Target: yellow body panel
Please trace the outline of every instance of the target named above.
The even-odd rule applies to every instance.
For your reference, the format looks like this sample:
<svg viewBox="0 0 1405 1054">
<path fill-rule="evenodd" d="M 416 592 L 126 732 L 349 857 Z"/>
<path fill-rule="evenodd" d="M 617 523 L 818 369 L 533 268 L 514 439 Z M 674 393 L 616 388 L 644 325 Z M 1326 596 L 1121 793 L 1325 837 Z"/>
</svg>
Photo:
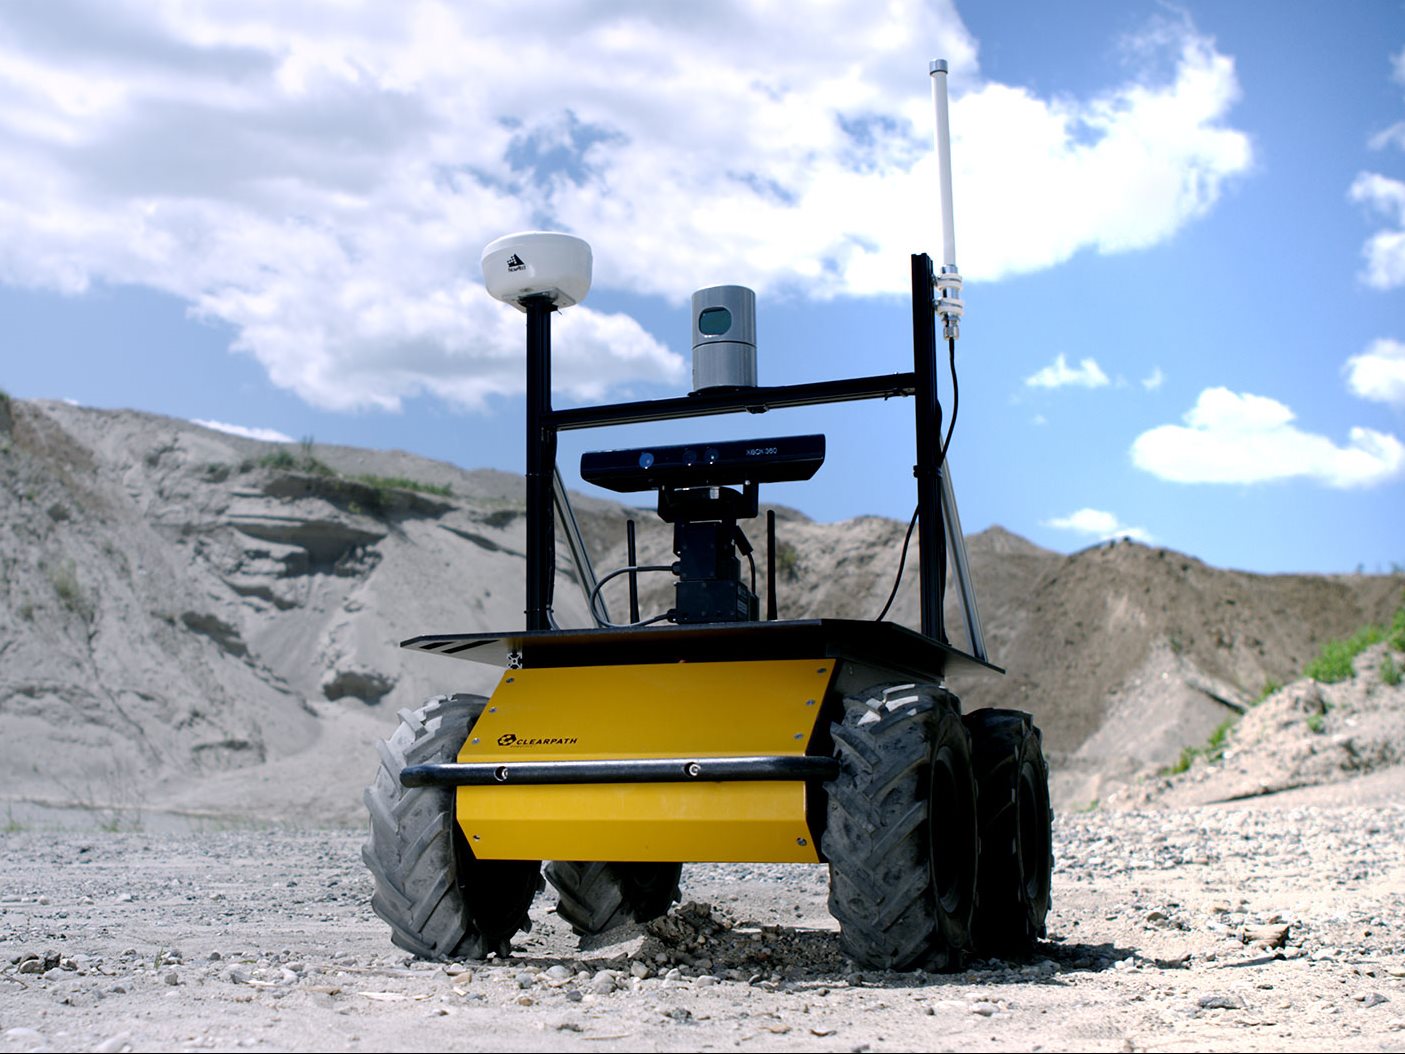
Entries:
<svg viewBox="0 0 1405 1054">
<path fill-rule="evenodd" d="M 812 737 L 833 670 L 832 661 L 822 659 L 642 665 L 507 670 L 457 759 L 463 763 L 803 755 Z M 459 787 L 456 816 L 475 854 L 482 859 L 816 862 L 819 858 L 806 819 L 806 785 L 800 781 Z"/>
</svg>

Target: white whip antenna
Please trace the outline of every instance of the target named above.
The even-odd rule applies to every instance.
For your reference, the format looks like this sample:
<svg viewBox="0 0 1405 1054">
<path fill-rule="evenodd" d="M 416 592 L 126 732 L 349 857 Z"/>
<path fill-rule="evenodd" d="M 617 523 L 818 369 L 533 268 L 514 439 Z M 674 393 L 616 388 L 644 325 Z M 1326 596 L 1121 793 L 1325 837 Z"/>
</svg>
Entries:
<svg viewBox="0 0 1405 1054">
<path fill-rule="evenodd" d="M 945 59 L 930 61 L 929 69 L 935 118 L 935 137 L 938 160 L 943 242 L 943 253 L 941 270 L 935 281 L 937 299 L 936 310 L 943 322 L 943 339 L 954 340 L 959 337 L 959 322 L 965 306 L 960 298 L 962 280 L 956 264 L 947 83 L 948 65 Z"/>
</svg>

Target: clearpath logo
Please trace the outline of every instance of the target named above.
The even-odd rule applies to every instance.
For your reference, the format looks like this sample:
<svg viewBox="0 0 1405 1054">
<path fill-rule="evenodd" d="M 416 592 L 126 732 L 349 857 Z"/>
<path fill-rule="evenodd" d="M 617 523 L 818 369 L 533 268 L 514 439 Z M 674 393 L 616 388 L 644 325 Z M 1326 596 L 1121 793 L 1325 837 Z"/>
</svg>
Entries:
<svg viewBox="0 0 1405 1054">
<path fill-rule="evenodd" d="M 500 735 L 497 740 L 497 744 L 502 747 L 520 748 L 525 747 L 576 745 L 578 741 L 577 737 L 538 737 L 520 738 L 514 733 L 508 732 Z"/>
</svg>

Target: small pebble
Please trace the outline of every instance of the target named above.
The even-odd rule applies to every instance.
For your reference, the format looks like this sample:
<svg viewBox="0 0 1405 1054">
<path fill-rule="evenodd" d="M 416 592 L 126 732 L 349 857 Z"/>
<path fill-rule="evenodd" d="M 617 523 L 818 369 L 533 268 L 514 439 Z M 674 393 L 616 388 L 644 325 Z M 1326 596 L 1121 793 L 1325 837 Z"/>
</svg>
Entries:
<svg viewBox="0 0 1405 1054">
<path fill-rule="evenodd" d="M 1239 997 L 1231 994 L 1215 993 L 1200 996 L 1196 1004 L 1202 1009 L 1244 1009 L 1244 1003 Z"/>
</svg>

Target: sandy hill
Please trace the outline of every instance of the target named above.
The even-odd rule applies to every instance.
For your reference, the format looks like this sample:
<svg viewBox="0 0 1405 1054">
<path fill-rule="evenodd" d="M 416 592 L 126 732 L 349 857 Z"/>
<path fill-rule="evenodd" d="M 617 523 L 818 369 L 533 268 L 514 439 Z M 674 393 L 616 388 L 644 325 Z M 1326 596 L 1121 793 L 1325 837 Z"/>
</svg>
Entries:
<svg viewBox="0 0 1405 1054">
<path fill-rule="evenodd" d="M 9 802 L 138 807 L 214 815 L 360 822 L 359 789 L 375 764 L 371 742 L 393 728 L 393 713 L 440 691 L 487 691 L 497 678 L 490 668 L 403 652 L 396 643 L 417 633 L 503 629 L 522 624 L 522 480 L 508 473 L 465 470 L 398 452 L 267 444 L 152 415 L 7 400 L 0 409 L 0 795 Z M 1140 769 L 1168 762 L 1261 692 L 1266 681 L 1289 682 L 1324 641 L 1391 616 L 1405 591 L 1402 576 L 1262 576 L 1214 569 L 1178 553 L 1123 542 L 1063 557 L 994 527 L 968 540 L 990 654 L 1010 672 L 956 683 L 968 706 L 1015 706 L 1035 712 L 1044 728 L 1061 802 L 1087 801 Z M 778 556 L 782 616 L 874 617 L 890 589 L 905 524 L 873 516 L 822 525 L 780 508 Z M 576 511 L 599 570 L 623 564 L 624 520 L 639 515 L 643 559 L 667 559 L 668 529 L 613 502 L 580 499 Z M 585 606 L 561 558 L 556 614 L 563 624 L 586 624 Z M 916 621 L 916 583 L 909 575 L 889 617 Z M 643 590 L 646 610 L 666 605 L 667 575 Z M 959 637 L 960 619 L 953 599 L 947 616 Z M 623 610 L 623 590 L 609 594 L 616 613 Z"/>
</svg>

